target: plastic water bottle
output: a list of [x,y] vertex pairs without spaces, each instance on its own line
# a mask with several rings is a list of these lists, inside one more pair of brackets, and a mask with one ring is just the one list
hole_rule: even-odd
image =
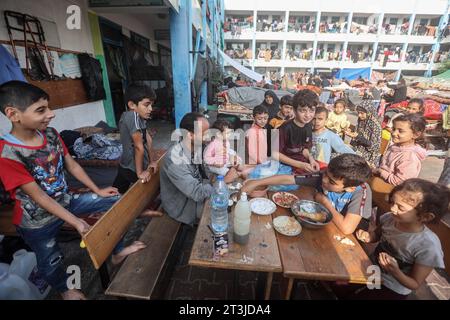
[[234,210],[233,228],[234,232],[233,238],[236,243],[242,244],[246,244],[249,239],[250,228],[251,218],[251,211],[250,204],[247,198],[247,193],[243,192],[240,199],[237,203]]
[[17,275],[9,273],[10,266],[8,264],[0,263],[0,300],[33,300],[34,296],[28,284],[22,278]]
[[223,233],[227,232],[228,226],[228,207],[229,195],[228,188],[224,181],[224,177],[220,175],[214,185],[214,192],[211,197],[211,224],[212,228],[215,233]]
[[9,271],[10,274],[14,274],[22,278],[29,286],[36,300],[41,300],[45,298],[48,294],[50,290],[50,285],[43,279],[38,275],[37,262],[35,253],[31,252],[21,249],[14,253],[13,257],[13,261],[11,263]]

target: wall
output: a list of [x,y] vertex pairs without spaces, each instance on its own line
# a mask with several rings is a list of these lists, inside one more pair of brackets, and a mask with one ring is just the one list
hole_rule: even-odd
[[152,51],[157,52],[158,50],[157,45],[158,43],[170,49],[170,40],[156,41],[154,37],[154,29],[169,29],[169,21],[168,14],[165,14],[166,17],[164,19],[160,19],[156,14],[131,14],[99,13],[98,15],[107,19],[113,22],[122,26],[124,30],[124,34],[128,36],[130,30],[143,36],[150,39],[150,46]]
[[[83,0],[41,0],[37,1],[29,0],[1,0],[1,11],[6,10],[16,11],[29,14],[53,22],[58,27],[43,31],[50,33],[48,38],[57,39],[62,49],[93,53],[93,48],[87,13],[87,3]],[[88,125],[93,125],[101,121],[105,121],[105,114],[102,100],[91,103],[55,110],[56,118],[52,121],[51,125],[59,130],[70,129]],[[80,6],[81,10],[81,30],[68,30],[66,27],[66,19],[68,16],[66,12],[68,6],[74,4]],[[9,40],[8,34],[4,22],[2,13],[0,20],[0,40]],[[8,131],[10,127],[10,123],[2,113],[0,116],[0,132]],[[89,111],[87,116],[86,110]]]

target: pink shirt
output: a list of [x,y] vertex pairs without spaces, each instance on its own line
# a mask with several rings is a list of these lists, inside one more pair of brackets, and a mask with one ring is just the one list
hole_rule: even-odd
[[249,164],[259,164],[263,163],[267,161],[267,133],[266,129],[264,129],[255,124],[253,124],[250,129],[248,129],[246,133],[248,149],[249,159]]
[[224,143],[225,142],[221,139],[216,138],[210,142],[206,148],[204,152],[204,160],[207,165],[217,165],[224,166],[229,163],[230,158],[230,154],[232,154],[230,144],[228,140]]
[[394,185],[399,185],[404,181],[411,178],[417,178],[421,169],[421,162],[426,158],[426,150],[418,145],[406,146],[391,145],[386,151],[383,157],[379,168],[381,177],[388,183]]

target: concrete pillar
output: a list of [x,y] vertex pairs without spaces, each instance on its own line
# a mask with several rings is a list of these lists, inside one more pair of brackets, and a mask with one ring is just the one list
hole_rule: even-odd
[[254,72],[255,67],[256,51],[256,33],[257,15],[257,10],[254,10],[253,13],[253,22],[254,20],[253,26],[252,45],[252,56],[251,67]]
[[191,30],[192,26],[189,19],[191,2],[187,0],[179,0],[179,10],[178,14],[175,10],[170,9],[170,31],[172,58],[173,84],[175,111],[175,117],[176,127],[178,128],[181,120],[184,115],[192,111],[191,96],[190,73],[190,68],[192,61],[189,51],[192,46],[192,38],[190,30]]
[[439,50],[440,46],[440,42],[442,37],[442,31],[447,25],[449,21],[450,5],[450,0],[448,0],[447,4],[446,9],[442,16],[441,16],[437,32],[437,37],[435,37],[435,42],[432,48],[432,55],[431,60],[428,65],[427,70],[425,74],[426,77],[431,77],[432,75],[432,71],[436,54]]

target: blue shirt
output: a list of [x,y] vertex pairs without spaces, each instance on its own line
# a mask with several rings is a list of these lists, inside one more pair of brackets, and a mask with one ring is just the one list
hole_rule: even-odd
[[317,160],[325,163],[329,163],[331,158],[331,152],[333,151],[337,153],[349,153],[353,154],[355,153],[350,146],[346,145],[342,139],[335,133],[327,129],[320,134],[312,133],[312,139],[313,145],[311,151],[313,158]]

